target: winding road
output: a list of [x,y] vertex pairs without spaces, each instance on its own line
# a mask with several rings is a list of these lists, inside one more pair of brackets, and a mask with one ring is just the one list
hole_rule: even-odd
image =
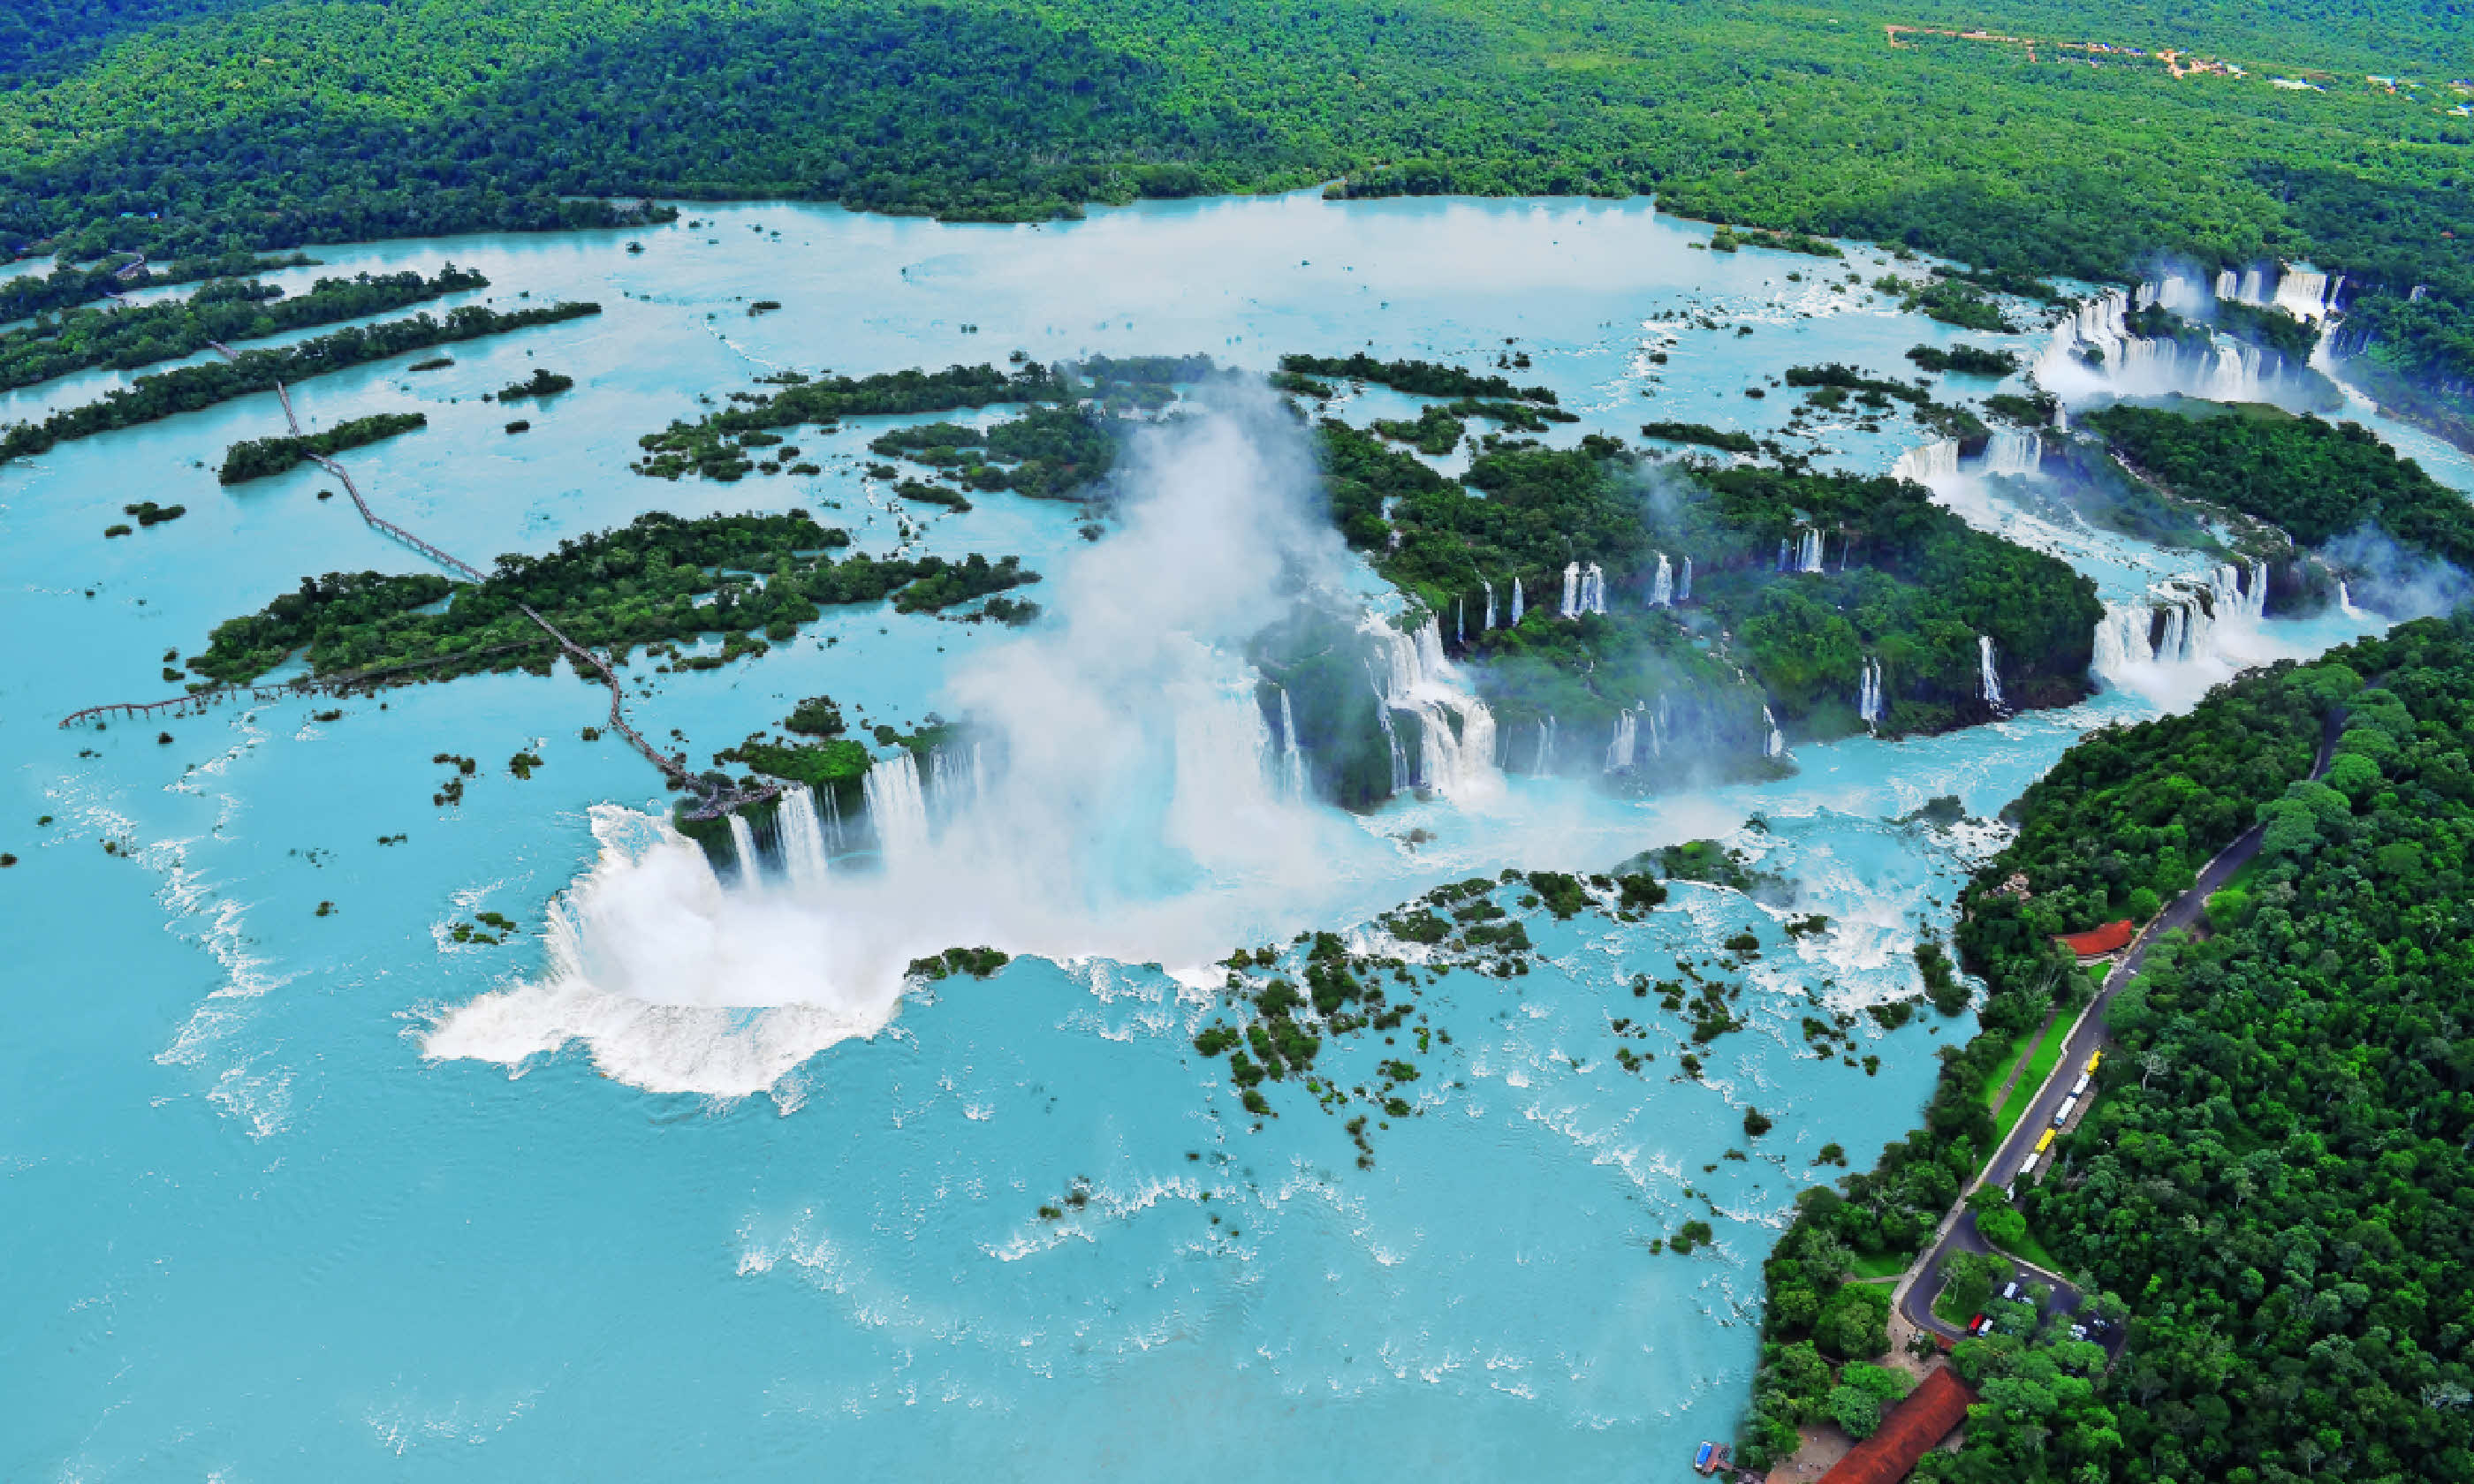
[[[1930,1246],[1902,1278],[1894,1293],[1894,1305],[1918,1328],[1953,1340],[1965,1337],[1962,1330],[1932,1314],[1929,1301],[1940,1291],[1940,1268],[1950,1254],[1993,1252],[1964,1202],[1983,1185],[2006,1185],[2013,1180],[2054,1116],[2092,1053],[2110,1042],[2103,1015],[2115,994],[2140,972],[2151,946],[2165,935],[2193,925],[2210,898],[2255,857],[2264,839],[2265,824],[2254,825],[2206,864],[2194,883],[2143,928],[2074,1025],[2052,1068],[2012,1132],[1945,1217]],[[2064,1279],[2006,1253],[2001,1255],[2026,1273],[2053,1285],[2055,1307],[2075,1311],[2083,1296]],[[2307,778],[2319,779],[2329,768],[2343,718],[2342,711],[2332,713],[2323,726],[2319,748]],[[2109,1349],[2118,1349],[2123,1337],[2118,1331],[2107,1337]]]

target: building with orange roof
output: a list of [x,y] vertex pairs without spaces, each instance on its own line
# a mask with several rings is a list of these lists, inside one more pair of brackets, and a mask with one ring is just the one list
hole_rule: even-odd
[[1923,1455],[1965,1421],[1968,1408],[1978,1400],[1977,1393],[1944,1364],[1928,1374],[1913,1393],[1888,1413],[1876,1432],[1859,1444],[1822,1476],[1821,1484],[1897,1484],[1912,1472]]
[[2061,936],[2056,940],[2073,951],[2081,962],[2103,958],[2127,946],[2136,935],[2132,920],[2122,919],[2082,933]]

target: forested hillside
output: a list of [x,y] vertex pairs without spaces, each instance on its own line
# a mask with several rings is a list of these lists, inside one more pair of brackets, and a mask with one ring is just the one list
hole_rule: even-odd
[[[1346,177],[1346,193],[1659,194],[1673,208],[1722,219],[1904,243],[1977,263],[2115,276],[2166,250],[2219,263],[2308,256],[2386,296],[2360,319],[2374,352],[2423,382],[2474,382],[2474,227],[2462,157],[2474,122],[2450,115],[2470,25],[2460,8],[2365,2],[2340,16],[2279,0],[2196,13],[2154,6],[2028,0],[2004,15],[1880,1],[1822,14],[1766,2],[1724,11],[1672,5],[1535,8],[1490,0],[1201,7],[1150,0],[920,6],[809,0],[158,0],[114,7],[45,2],[15,16],[18,54],[56,57],[0,98],[0,238],[89,253],[109,244],[177,251],[616,220],[576,196],[792,196],[966,219],[1053,216],[1089,202],[1304,186]],[[1884,30],[1964,20],[2042,38],[2037,46]],[[2173,76],[2156,48],[2227,58],[2248,70]],[[2394,94],[2364,83],[2369,74],[2422,76]],[[2410,314],[2399,306],[2415,282],[2434,289]]]
[[[2255,867],[2210,898],[2195,938],[2168,940],[2106,1013],[2112,1038],[2092,1112],[2056,1144],[2049,1174],[2018,1190],[2030,1242],[2083,1289],[2129,1315],[2127,1348],[2105,1368],[2090,1347],[2001,1337],[1961,1343],[1953,1362],[1981,1388],[1958,1452],[1928,1455],[1918,1478],[1978,1481],[2363,1478],[2454,1479],[2474,1476],[2474,1302],[2462,1281],[2474,1245],[2474,917],[2462,908],[2474,813],[2474,619],[2422,620],[2299,667],[2287,663],[2244,677],[2184,715],[2088,736],[2019,802],[2020,834],[1968,888],[1957,944],[1989,987],[1979,1036],[1949,1060],[1922,1128],[1885,1149],[1876,1168],[1807,1192],[1767,1268],[1769,1339],[1745,1442],[1760,1457],[1791,1450],[1797,1423],[1830,1418],[1837,1393],[1822,1361],[1880,1353],[1883,1334],[1852,1346],[1832,1317],[1860,1308],[1860,1286],[1838,1287],[1856,1257],[1913,1253],[1994,1141],[1981,1090],[2048,1013],[2071,1014],[2084,993],[2050,936],[2121,914],[2143,916],[2192,883],[2196,867],[2257,821],[2268,826]],[[2321,737],[2335,735],[2324,778],[2308,778]],[[1980,1213],[2008,1206],[1993,1188],[1970,1200]]]
[[[1937,1472],[1947,1478],[2060,1479],[2081,1461],[2117,1479],[2463,1478],[2474,1474],[2474,1299],[2463,1281],[2474,1249],[2474,919],[2462,906],[2474,823],[2474,626],[2462,619],[2413,624],[2300,668],[2247,678],[2190,719],[2080,744],[2106,754],[2101,793],[2059,772],[2026,797],[2027,830],[1981,880],[1974,907],[1984,908],[1996,874],[2024,868],[2044,893],[2054,868],[2088,850],[2070,820],[2092,815],[2111,825],[2094,874],[2152,878],[2185,846],[2137,823],[2189,785],[2187,760],[2238,753],[2248,709],[2332,715],[2342,729],[2325,781],[2292,783],[2257,810],[2269,824],[2256,874],[2210,898],[2200,940],[2160,951],[2107,1013],[2120,1051],[2106,1061],[2095,1111],[2058,1145],[2053,1174],[2021,1198],[2036,1235],[2063,1265],[2130,1303],[2130,1345],[2090,1398],[2009,1396],[1971,1416],[1965,1452]],[[1986,961],[2000,985],[2024,967],[1998,953]]]

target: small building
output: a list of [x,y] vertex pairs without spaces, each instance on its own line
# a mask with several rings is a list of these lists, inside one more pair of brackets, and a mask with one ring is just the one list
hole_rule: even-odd
[[1967,1409],[1978,1400],[1977,1394],[1944,1364],[1931,1371],[1914,1392],[1887,1414],[1877,1431],[1858,1445],[1822,1476],[1821,1484],[1893,1484],[1907,1477],[1923,1455],[1966,1420]]
[[2082,933],[2061,936],[2055,940],[2071,950],[2082,964],[2107,958],[2129,945],[2136,934],[2132,920],[2122,919]]

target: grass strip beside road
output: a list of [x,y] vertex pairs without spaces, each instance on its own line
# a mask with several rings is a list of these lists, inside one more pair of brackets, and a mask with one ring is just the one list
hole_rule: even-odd
[[2057,1013],[2046,1029],[2027,1064],[2013,1082],[2010,1092],[1994,1115],[1997,1130],[1996,1148],[2007,1139],[2015,1126],[2027,1110],[2059,1058],[2073,1022],[2073,1017]]

